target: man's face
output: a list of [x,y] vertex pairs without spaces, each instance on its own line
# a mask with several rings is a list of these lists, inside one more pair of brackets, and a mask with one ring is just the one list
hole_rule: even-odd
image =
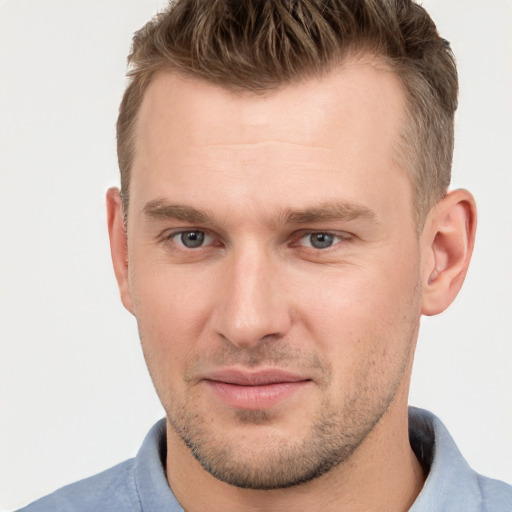
[[221,480],[240,487],[261,488],[284,487],[312,479],[348,459],[362,442],[370,443],[376,431],[392,427],[397,416],[405,414],[409,374],[420,314],[420,255],[408,173],[398,165],[397,144],[404,117],[404,94],[395,76],[373,62],[353,62],[325,76],[259,96],[233,93],[213,86],[163,73],[156,76],[146,93],[138,121],[128,217],[129,295],[123,300],[136,317],[149,370],[168,417],[169,450],[183,439],[206,470]]

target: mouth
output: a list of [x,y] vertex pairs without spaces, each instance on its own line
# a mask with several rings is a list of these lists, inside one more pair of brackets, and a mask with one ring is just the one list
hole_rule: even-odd
[[203,381],[211,391],[214,396],[230,407],[248,410],[261,410],[276,406],[312,384],[311,379],[286,371],[276,369],[253,371],[246,371],[235,369],[227,369],[207,374],[203,377]]

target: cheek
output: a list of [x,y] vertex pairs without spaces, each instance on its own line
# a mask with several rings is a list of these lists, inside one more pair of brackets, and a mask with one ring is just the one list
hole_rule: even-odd
[[157,372],[165,375],[176,374],[179,369],[186,365],[185,361],[190,360],[197,349],[197,340],[201,338],[212,308],[209,291],[204,284],[208,282],[205,277],[184,268],[175,269],[167,265],[144,265],[142,261],[134,258],[132,262],[131,285],[135,317],[136,315],[142,345],[147,362],[154,379]]
[[414,340],[415,325],[419,322],[420,310],[418,269],[411,260],[398,262],[390,260],[387,266],[382,257],[377,264],[357,265],[331,269],[327,272],[307,278],[303,276],[302,285],[295,295],[303,298],[301,304],[297,306],[304,324],[322,350],[349,370],[366,358],[382,357],[400,359]]

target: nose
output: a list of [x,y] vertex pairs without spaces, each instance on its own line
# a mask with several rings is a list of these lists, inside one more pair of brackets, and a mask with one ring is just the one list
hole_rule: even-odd
[[285,276],[276,259],[265,251],[249,247],[244,250],[234,251],[225,263],[223,271],[220,275],[220,288],[212,318],[212,325],[217,334],[234,345],[243,348],[250,348],[255,346],[263,340],[278,339],[286,335],[292,323],[291,309],[287,299]]

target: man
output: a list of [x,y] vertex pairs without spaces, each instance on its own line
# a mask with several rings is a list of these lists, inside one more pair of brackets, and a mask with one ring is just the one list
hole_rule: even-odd
[[107,202],[112,255],[123,304],[137,319],[145,358],[167,418],[150,432],[137,457],[100,475],[65,488],[26,509],[38,510],[511,510],[512,490],[508,485],[481,477],[468,468],[441,422],[425,411],[407,409],[407,396],[420,316],[440,314],[453,301],[462,284],[473,248],[476,220],[474,200],[466,190],[448,191],[457,90],[456,70],[450,51],[423,9],[412,3],[369,0],[359,3],[335,1],[202,2],[182,0],[147,25],[135,36],[130,84],[122,101],[118,124],[118,149],[122,191],[110,189]]

